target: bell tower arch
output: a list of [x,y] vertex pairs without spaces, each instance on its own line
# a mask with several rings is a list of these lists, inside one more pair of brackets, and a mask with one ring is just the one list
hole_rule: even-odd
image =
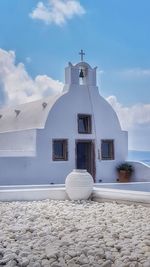
[[69,62],[67,67],[65,69],[65,84],[68,85],[80,85],[95,86],[97,85],[96,78],[96,71],[97,67],[92,68],[89,64],[84,61],[83,62],[83,57],[85,54],[81,48],[81,52],[78,53],[81,55],[81,61],[78,63],[74,65],[73,64]]

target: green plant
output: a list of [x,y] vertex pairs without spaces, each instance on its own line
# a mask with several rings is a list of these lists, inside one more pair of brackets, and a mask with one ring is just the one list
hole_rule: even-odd
[[127,172],[132,173],[134,170],[133,166],[131,164],[124,162],[126,163],[123,163],[119,164],[116,168],[118,172],[122,171],[126,171]]

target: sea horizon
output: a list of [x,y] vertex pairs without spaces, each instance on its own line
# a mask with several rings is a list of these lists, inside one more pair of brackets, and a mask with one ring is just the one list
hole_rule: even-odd
[[144,163],[150,165],[150,151],[146,151],[134,150],[128,150],[128,158],[129,162],[130,160],[143,162]]

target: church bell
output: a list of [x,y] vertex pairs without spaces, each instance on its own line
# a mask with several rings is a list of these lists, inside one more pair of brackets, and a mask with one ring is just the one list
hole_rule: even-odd
[[82,69],[81,68],[79,75],[80,78],[84,78],[84,74]]

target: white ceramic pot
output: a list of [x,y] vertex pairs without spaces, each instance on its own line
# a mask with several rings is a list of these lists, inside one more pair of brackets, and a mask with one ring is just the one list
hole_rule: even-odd
[[65,181],[66,191],[68,195],[71,200],[85,200],[89,198],[92,192],[93,188],[93,180],[92,176],[85,170],[75,169],[70,173],[68,175]]

